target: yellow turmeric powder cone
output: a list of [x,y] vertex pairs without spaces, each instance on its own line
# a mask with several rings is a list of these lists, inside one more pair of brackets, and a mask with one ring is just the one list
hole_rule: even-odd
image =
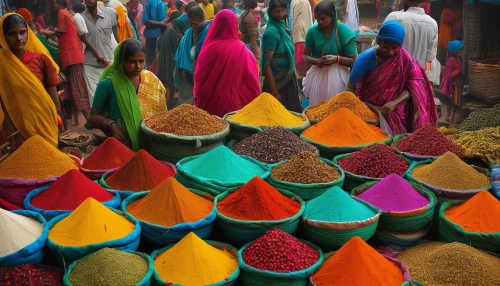
[[155,269],[159,275],[165,282],[169,283],[187,285],[204,285],[211,284],[222,281],[227,278],[237,269],[238,265],[237,259],[232,253],[227,250],[222,250],[210,245],[191,232],[175,245],[158,256],[156,258],[154,262]]
[[134,223],[130,222],[127,218],[114,212],[93,198],[88,198],[76,209],[69,215],[60,221],[52,227],[49,232],[48,238],[56,244],[64,246],[85,246],[98,243],[120,239],[125,237],[131,233],[135,228]]

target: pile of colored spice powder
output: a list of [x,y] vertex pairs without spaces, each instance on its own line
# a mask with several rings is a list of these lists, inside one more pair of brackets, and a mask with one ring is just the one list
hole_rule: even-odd
[[412,280],[417,281],[426,285],[485,285],[500,285],[500,258],[496,257],[485,252],[462,243],[429,242],[408,248],[401,253],[397,258],[408,268]]
[[248,265],[256,269],[282,273],[299,271],[310,267],[318,261],[320,256],[317,250],[280,229],[276,228],[267,232],[249,245],[245,249],[242,254],[243,261]]
[[103,248],[80,261],[76,264],[72,271],[68,276],[68,280],[75,286],[98,285],[114,285],[133,286],[138,284],[147,274],[149,265],[148,261],[139,255],[118,250],[111,248]]
[[445,216],[452,222],[461,226],[467,231],[472,232],[486,232],[491,233],[500,232],[500,201],[487,191],[484,190],[474,196],[465,202],[457,206],[452,207],[444,212]]
[[0,163],[0,178],[40,179],[45,179],[60,176],[72,169],[79,169],[76,164],[68,155],[61,152],[38,135],[34,135],[27,140],[12,154]]
[[296,135],[290,131],[280,126],[267,128],[263,131],[246,138],[239,142],[234,146],[233,151],[238,154],[249,156],[261,162],[271,164],[277,163],[286,160],[299,153],[304,151],[317,152],[317,148],[311,144],[303,141]]
[[186,171],[193,175],[223,183],[228,182],[247,182],[254,177],[263,175],[266,171],[260,166],[236,154],[225,146],[222,145],[215,148],[193,160],[186,162],[182,166]]
[[366,123],[350,110],[346,108],[341,108],[320,122],[310,127],[303,132],[303,136],[322,144],[330,146],[354,146],[383,141],[388,138],[384,131],[377,127]]
[[191,232],[171,248],[154,258],[154,265],[156,270],[159,275],[167,284],[198,285],[206,285],[224,281],[237,269],[238,265],[235,253],[226,249],[219,249],[207,243]]
[[114,198],[114,195],[94,182],[89,179],[78,170],[70,170],[45,190],[33,197],[32,197],[30,202],[34,207],[45,210],[73,210],[75,209],[88,198],[93,198],[100,202],[105,202]]
[[331,285],[349,285],[356,286],[375,285],[400,286],[404,281],[404,274],[400,267],[380,254],[359,237],[356,236],[351,239],[329,258],[325,260],[321,267],[312,275],[311,280],[316,286]]
[[43,230],[43,226],[40,222],[33,218],[13,213],[9,211],[0,208],[0,258],[16,252],[36,241],[41,235]]
[[224,130],[228,127],[228,123],[220,118],[216,117],[201,109],[189,104],[182,104],[165,113],[155,115],[145,121],[146,126],[157,132],[168,133],[183,136],[199,136],[208,135],[220,132]]
[[253,126],[273,126],[294,127],[302,125],[306,122],[306,120],[289,112],[275,97],[268,93],[263,93],[235,114],[228,117],[227,120]]
[[65,246],[84,246],[120,239],[126,237],[135,229],[135,225],[125,217],[116,213],[92,198],[87,198],[82,204],[66,217],[53,226],[49,233],[48,238],[58,245]]
[[309,107],[306,112],[306,116],[311,120],[317,120],[322,121],[331,114],[335,112],[341,108],[346,108],[350,110],[360,118],[365,121],[371,121],[375,122],[378,121],[378,115],[374,112],[365,104],[360,100],[354,94],[350,92],[342,92],[329,100],[319,103],[318,105]]
[[395,174],[391,174],[357,196],[360,199],[371,204],[381,210],[387,212],[404,212],[419,209],[429,204],[429,200],[413,188],[409,183],[399,176]]
[[198,195],[187,189],[174,178],[169,178],[155,188],[144,197],[128,205],[126,209],[133,217],[139,220],[168,227],[187,222],[195,222],[208,216],[211,212],[213,208],[213,201]]
[[384,178],[391,174],[403,175],[409,167],[409,163],[397,155],[391,147],[381,144],[377,144],[365,148],[359,151],[353,153],[349,156],[339,161],[339,166],[345,171],[357,175],[375,178]]
[[289,161],[277,166],[272,169],[272,176],[278,180],[304,184],[323,183],[327,183],[335,181],[340,178],[341,175],[337,169],[326,164],[321,159],[311,152],[302,152],[294,156]]
[[175,176],[175,170],[165,165],[151,156],[150,154],[143,150],[139,150],[124,166],[106,178],[106,184],[110,187],[116,190],[125,190],[137,192],[142,191],[151,190],[168,178]]
[[58,271],[52,268],[40,266],[29,264],[25,264],[12,267],[4,267],[0,268],[0,285],[9,286],[56,286],[63,285],[62,280],[64,275],[64,271]]
[[395,146],[399,151],[406,152],[413,154],[427,156],[441,156],[447,152],[451,152],[462,158],[464,156],[464,152],[461,146],[457,144],[443,134],[435,126],[427,125],[420,128],[413,133],[397,142]]
[[255,177],[242,187],[226,196],[223,200],[217,203],[217,210],[226,217],[242,220],[263,221],[271,221],[289,218],[295,215],[300,211],[301,207],[299,202],[285,196],[259,177]]
[[372,218],[378,214],[375,211],[362,203],[354,199],[344,191],[338,187],[333,187],[320,196],[307,202],[304,214],[304,218],[310,220],[328,222],[348,222],[361,221]]
[[419,181],[435,187],[451,190],[475,190],[483,188],[490,185],[490,180],[486,175],[479,172],[469,165],[464,162],[454,154],[450,152],[448,152],[431,163],[417,166],[412,171],[412,175]]
[[100,145],[83,161],[82,168],[90,170],[106,170],[120,168],[124,165],[134,156],[134,152],[119,141],[113,137],[109,137]]

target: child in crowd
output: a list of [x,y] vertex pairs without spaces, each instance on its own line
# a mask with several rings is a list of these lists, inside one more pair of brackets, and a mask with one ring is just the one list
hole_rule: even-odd
[[448,49],[450,55],[447,61],[444,72],[442,82],[442,94],[450,99],[449,109],[450,111],[448,121],[451,124],[455,124],[455,115],[457,107],[461,107],[463,94],[464,77],[462,73],[462,56],[463,42],[456,40],[449,42]]

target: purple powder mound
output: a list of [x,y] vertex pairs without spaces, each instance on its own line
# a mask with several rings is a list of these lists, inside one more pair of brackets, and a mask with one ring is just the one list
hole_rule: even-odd
[[415,210],[423,207],[429,204],[429,200],[417,191],[405,180],[396,174],[391,174],[362,193],[357,197],[362,200],[369,203],[383,211],[390,212],[402,212]]

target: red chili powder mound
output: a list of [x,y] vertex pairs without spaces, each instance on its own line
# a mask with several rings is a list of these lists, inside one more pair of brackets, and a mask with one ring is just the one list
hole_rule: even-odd
[[270,185],[259,177],[254,177],[252,180],[234,192],[226,196],[222,201],[218,202],[216,206],[219,212],[224,215],[233,219],[262,221],[263,220],[279,220],[292,217],[299,212],[301,207],[300,203],[283,195]]
[[37,208],[47,210],[74,210],[84,201],[88,198],[91,197],[100,202],[105,202],[113,199],[114,195],[88,178],[78,170],[71,170],[59,178],[48,188],[31,199],[31,204]]
[[401,285],[404,281],[403,271],[394,263],[383,256],[376,251],[359,237],[357,236],[351,239],[332,256],[324,261],[322,265],[312,276],[312,281],[316,286],[331,285],[346,285],[355,286],[378,285],[385,285],[389,286],[396,285]]
[[154,158],[147,152],[143,150],[139,150],[132,159],[128,161],[125,165],[107,178],[106,182],[108,186],[116,190],[125,190],[137,192],[141,191],[152,190],[166,179],[175,176],[175,169],[170,168]]
[[439,156],[443,155],[447,152],[451,152],[460,157],[465,156],[462,147],[457,144],[442,133],[435,127],[430,125],[427,125],[420,128],[407,137],[400,140],[396,143],[396,147],[401,151],[410,153],[412,154],[428,156]]
[[492,194],[485,190],[483,190],[462,204],[451,208],[444,212],[445,216],[452,222],[461,226],[467,231],[474,232],[500,232],[500,201],[495,198]]
[[82,168],[90,170],[107,170],[111,169],[120,168],[126,164],[134,155],[135,153],[115,138],[111,137],[107,139],[92,152],[84,161],[82,165]]

